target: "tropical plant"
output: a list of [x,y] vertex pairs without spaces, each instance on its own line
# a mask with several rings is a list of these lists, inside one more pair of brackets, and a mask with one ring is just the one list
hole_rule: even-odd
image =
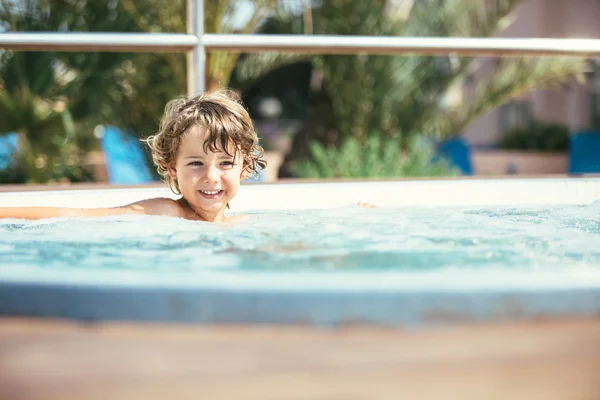
[[[278,66],[309,59],[324,77],[325,101],[318,104],[319,110],[308,112],[325,126],[298,135],[290,159],[297,159],[308,155],[308,143],[315,141],[340,144],[349,135],[364,143],[372,131],[380,131],[386,137],[400,132],[404,139],[422,133],[443,137],[457,134],[474,119],[514,96],[530,89],[564,80],[584,70],[585,60],[577,58],[509,58],[498,60],[492,74],[477,74],[477,83],[468,101],[455,106],[445,101],[454,88],[459,87],[478,69],[477,60],[468,57],[376,56],[314,56],[266,52],[241,58],[236,53],[210,53],[207,62],[207,87],[228,86],[235,72],[237,82],[252,82]],[[335,0],[319,2],[313,9],[304,8],[304,18],[296,17],[281,6],[290,2],[281,0],[253,0],[252,17],[240,28],[233,23],[236,0],[205,1],[205,27],[207,32],[252,32],[260,26],[263,32],[401,36],[490,36],[507,24],[510,16],[521,0],[422,0],[414,3],[408,14],[399,13],[397,7],[405,2],[382,0],[367,2],[360,0]],[[154,131],[166,101],[185,91],[185,58],[183,54],[71,53],[54,53],[55,61],[47,65],[64,65],[68,76],[75,77],[59,90],[46,91],[65,96],[66,108],[74,118],[77,133],[85,125],[89,140],[92,125],[109,121],[145,137]],[[184,0],[167,1],[163,0],[92,2],[70,0],[26,0],[19,2],[1,0],[0,23],[7,30],[155,32],[160,31],[185,32]],[[39,94],[34,76],[21,80],[33,95],[47,105],[48,96]],[[40,53],[29,53],[31,58],[24,64],[32,66],[45,64]],[[20,53],[5,53],[8,59],[21,57]],[[261,25],[261,21],[271,13],[275,16]],[[3,74],[4,88],[9,79]],[[17,98],[10,90],[11,102]],[[5,13],[18,7],[19,12]]]
[[[416,56],[387,56],[362,54],[353,56],[326,55],[310,56],[316,69],[321,73],[330,105],[328,111],[307,113],[312,117],[332,113],[335,117],[334,125],[326,125],[317,130],[312,122],[311,127],[297,137],[287,158],[289,162],[310,155],[307,143],[318,140],[325,144],[338,144],[350,136],[365,142],[371,132],[376,130],[391,137],[399,131],[404,138],[424,134],[440,139],[459,134],[474,120],[514,97],[535,88],[550,87],[566,82],[570,77],[580,77],[588,65],[583,58],[552,57],[536,58],[510,57],[486,60],[450,55],[442,57]],[[366,2],[359,0],[332,0],[319,3],[312,11],[313,30],[314,34],[333,34],[379,36],[457,37],[489,37],[510,24],[512,15],[521,0],[423,0],[414,2],[409,12],[399,12],[404,3],[388,1]],[[297,55],[271,54],[246,57],[239,65],[238,72],[240,79],[252,79],[262,75],[278,63],[295,62],[303,58]],[[300,33],[303,25],[288,19],[272,20],[266,25],[271,33]],[[477,82],[464,95],[463,101],[449,101],[453,92],[461,92],[469,81]],[[322,100],[317,106],[323,111],[324,107]]]
[[[109,123],[117,125],[140,136],[146,136],[155,132],[166,101],[186,92],[186,63],[184,53],[97,53],[89,52],[67,53],[45,52],[2,52],[0,62],[0,88],[5,109],[0,109],[0,117],[11,116],[0,120],[0,132],[20,131],[30,144],[32,149],[51,157],[59,156],[65,147],[49,146],[49,143],[64,143],[65,127],[55,122],[62,121],[57,110],[62,109],[73,117],[76,136],[79,141],[89,147],[96,143],[92,133],[95,125]],[[15,31],[118,32],[186,32],[185,0],[168,1],[162,0],[94,2],[71,0],[25,0],[18,2],[0,0],[0,30]],[[207,32],[229,33],[234,31],[232,16],[236,2],[232,0],[221,0],[205,3],[205,23]],[[239,53],[210,53],[207,62],[207,81],[209,87],[227,86]],[[276,8],[277,0],[253,0],[254,10],[250,19],[240,29],[244,32],[252,32],[265,15]],[[55,110],[54,114],[43,115],[33,111],[37,107]],[[34,114],[44,118],[35,122],[25,116]],[[9,111],[15,107],[19,109],[16,114]],[[31,99],[31,103],[24,105],[25,99]],[[39,159],[38,155],[26,158]],[[40,130],[40,124],[48,127]],[[25,151],[31,147],[23,145]]]
[[546,123],[537,121],[533,121],[525,125],[513,128],[505,133],[501,138],[498,144],[499,148],[514,150],[527,150],[549,152],[563,152],[567,150],[569,145],[569,130],[566,126],[556,123]]
[[[170,100],[185,93],[187,79],[185,54],[168,52],[130,55],[118,72],[119,85],[112,94],[113,98],[118,99],[119,108],[111,108],[111,112],[119,116],[118,124],[143,137],[150,135],[156,130],[165,105]],[[127,29],[140,32],[160,32],[181,33],[186,32],[186,0],[167,1],[163,0],[119,0],[115,9],[121,14],[128,15],[134,26]],[[239,26],[233,18],[237,1],[233,0],[204,1],[204,28],[207,33],[253,32],[263,18],[277,8],[278,0],[253,0],[249,3],[253,8],[247,21]],[[207,54],[205,84],[207,90],[213,90],[219,87],[226,87],[230,85],[230,79],[240,54],[236,52],[212,52]],[[148,96],[149,89],[153,95]]]
[[[91,54],[87,53],[25,52],[3,51],[0,56],[0,134],[15,132],[19,134],[19,151],[16,155],[16,163],[10,167],[26,172],[28,182],[44,182],[63,179],[72,181],[91,180],[92,176],[82,164],[86,152],[97,147],[91,131],[94,124],[102,121],[102,107],[110,90],[114,75],[114,67],[119,65],[126,55],[113,53]],[[20,2],[2,0],[0,10],[0,24],[5,31],[46,31],[69,30],[84,27],[86,21],[97,17],[98,6],[93,10],[80,2],[66,1],[25,0]],[[5,171],[4,176],[21,180],[22,175]],[[117,19],[114,23],[118,26],[124,19]]]
[[[208,33],[254,33],[261,22],[267,17],[276,11],[281,2],[280,0],[252,0],[249,5],[253,8],[248,20],[241,24],[237,24],[233,17],[240,2],[233,0],[216,0],[204,2],[204,30]],[[185,0],[168,1],[162,0],[147,0],[143,1],[129,0],[120,0],[119,6],[133,18],[139,30],[147,32],[186,32]],[[212,52],[207,54],[206,67],[206,86],[208,90],[229,86],[230,79],[240,54],[239,52]],[[184,56],[171,53],[162,53],[161,56],[172,70],[179,88],[186,88],[186,65]]]
[[90,180],[91,176],[81,165],[84,154],[80,147],[70,112],[65,107],[63,99],[50,97],[43,99],[31,93],[28,87],[23,84],[10,90],[0,89],[0,128],[4,133],[14,132],[19,134],[19,149],[16,153],[16,162],[7,166],[15,171],[4,171],[2,183],[12,183],[9,179],[12,175],[17,182],[22,181],[23,171],[27,176],[26,182],[34,182],[38,183],[66,179],[73,181],[81,181]]
[[435,159],[435,150],[432,143],[419,136],[414,136],[409,139],[405,149],[400,152],[401,142],[399,137],[383,137],[379,132],[371,133],[365,143],[353,137],[346,137],[340,147],[327,146],[315,141],[310,144],[311,157],[298,161],[294,168],[298,177],[307,178],[371,178],[394,177],[437,176],[451,176],[458,175],[458,171],[454,168],[444,159]]

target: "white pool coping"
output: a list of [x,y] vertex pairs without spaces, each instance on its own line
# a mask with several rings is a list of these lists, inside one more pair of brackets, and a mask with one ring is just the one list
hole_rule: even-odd
[[[233,210],[280,209],[308,209],[338,207],[363,201],[386,207],[451,207],[474,206],[554,205],[567,204],[589,204],[600,200],[600,178],[557,178],[555,179],[490,179],[401,181],[265,184],[243,185],[231,205]],[[155,197],[177,197],[165,188],[117,188],[109,189],[29,191],[0,193],[0,207],[41,206],[55,206],[88,208],[117,206],[144,199]]]

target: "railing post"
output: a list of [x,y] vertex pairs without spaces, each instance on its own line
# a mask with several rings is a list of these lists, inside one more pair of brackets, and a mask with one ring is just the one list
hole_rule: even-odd
[[187,55],[187,94],[192,95],[204,92],[206,76],[205,75],[206,50],[203,42],[204,28],[204,0],[187,0],[186,6],[187,22],[187,32],[194,35],[198,38],[198,42],[194,47]]

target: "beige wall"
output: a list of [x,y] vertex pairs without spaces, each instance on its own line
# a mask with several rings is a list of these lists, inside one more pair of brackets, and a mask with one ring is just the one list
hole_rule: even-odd
[[566,154],[562,153],[535,153],[523,151],[473,151],[471,159],[475,175],[494,176],[501,176],[509,173],[518,175],[565,174],[568,169],[568,159]]
[[[496,36],[501,37],[534,37],[557,38],[600,38],[600,0],[525,0],[515,14],[514,22]],[[571,130],[586,129],[590,122],[590,97],[586,87],[579,84],[573,84],[570,88],[558,91],[538,90],[525,96],[531,101],[533,117],[542,121],[565,123]],[[465,137],[474,145],[493,145],[501,135],[499,110],[496,109],[476,121],[468,127],[464,133]]]

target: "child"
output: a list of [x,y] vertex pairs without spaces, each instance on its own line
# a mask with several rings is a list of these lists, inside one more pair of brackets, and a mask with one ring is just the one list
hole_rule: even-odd
[[225,218],[225,209],[237,193],[241,181],[249,175],[257,174],[259,168],[264,169],[266,165],[253,124],[246,110],[227,90],[187,98],[178,98],[168,103],[157,134],[145,140],[151,149],[154,162],[159,173],[174,193],[182,195],[181,199],[157,198],[144,200],[119,207],[111,208],[81,209],[44,207],[0,208],[0,218],[16,218],[35,219],[68,216],[106,216],[126,214],[142,214],[180,217],[192,220],[223,222]]

